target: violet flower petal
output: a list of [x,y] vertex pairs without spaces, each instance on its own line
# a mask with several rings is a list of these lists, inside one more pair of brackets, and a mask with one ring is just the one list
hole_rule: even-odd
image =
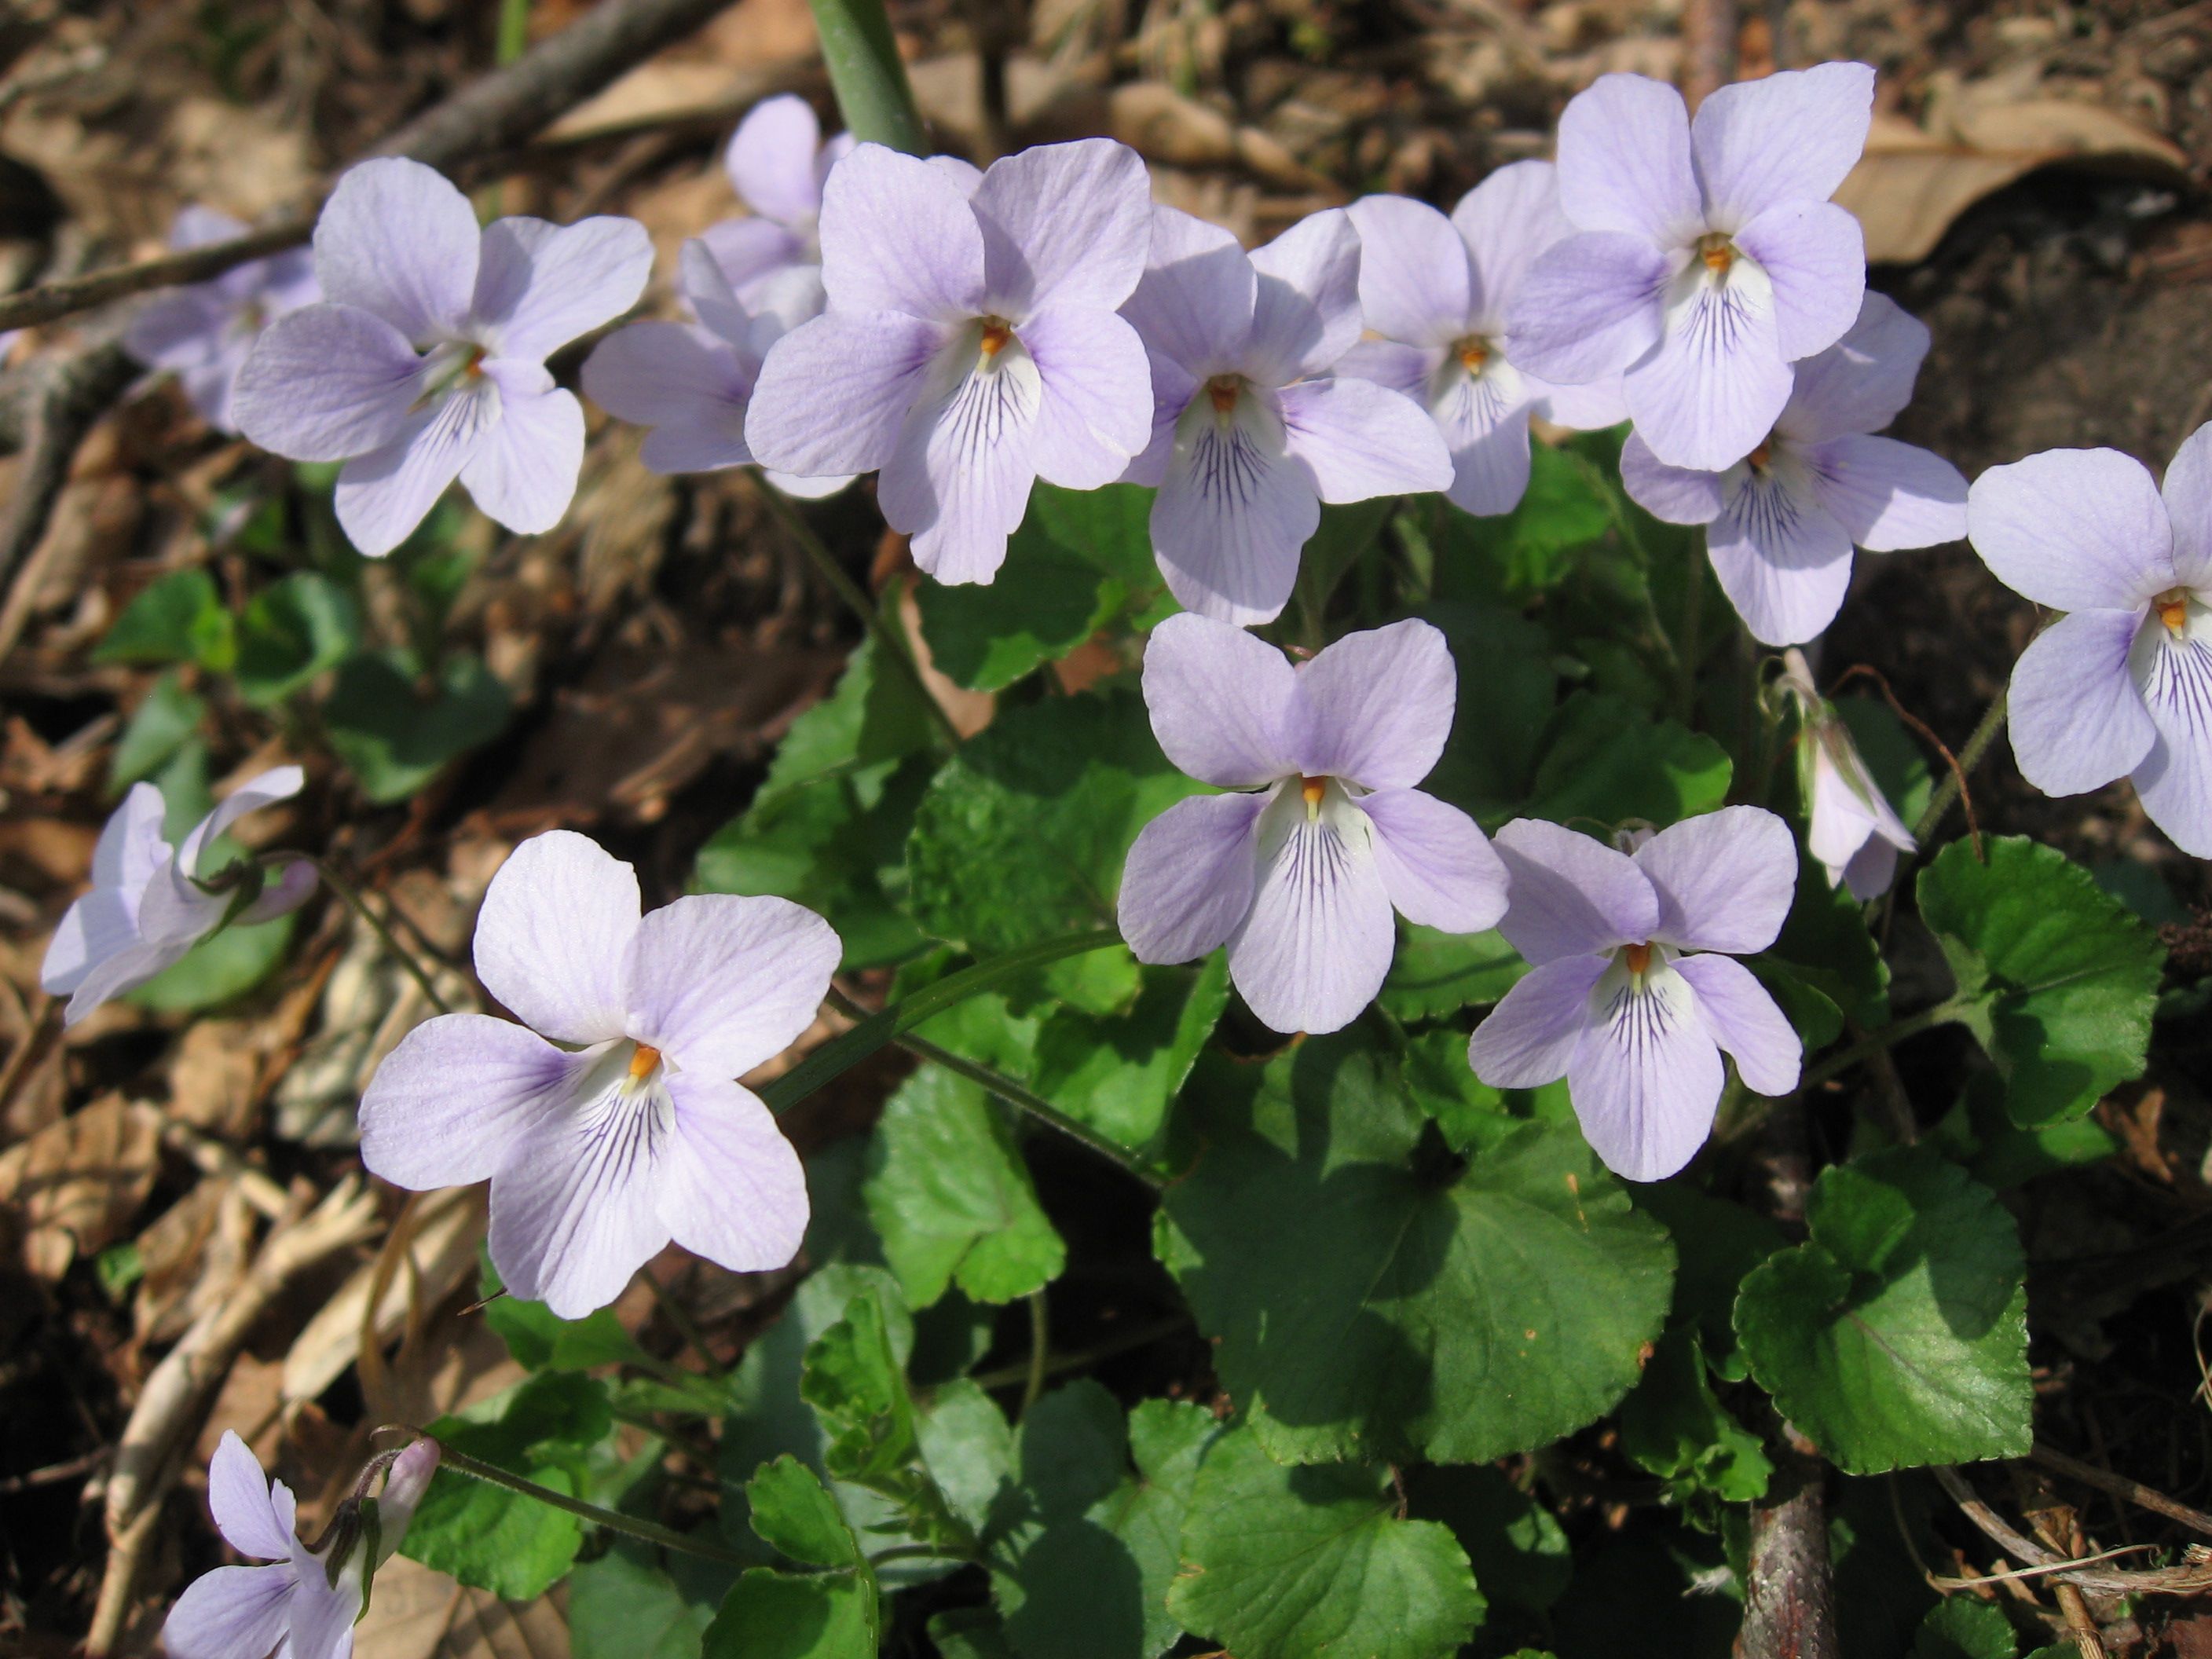
[[1853,550],[1850,536],[1812,494],[1810,484],[1771,475],[1746,478],[1708,532],[1708,554],[1719,583],[1747,629],[1762,643],[1780,646],[1810,641],[1827,628],[1839,611],[1848,588]]
[[1455,463],[1436,424],[1417,404],[1384,387],[1358,378],[1327,377],[1285,386],[1278,395],[1289,456],[1304,468],[1322,502],[1344,503],[1389,495],[1443,490],[1453,483]]
[[1431,205],[1401,196],[1376,195],[1360,198],[1347,210],[1359,237],[1358,294],[1364,325],[1389,340],[1419,346],[1445,346],[1465,332],[1474,302],[1469,243],[1449,219]]
[[1296,684],[1306,720],[1297,760],[1305,775],[1344,778],[1370,790],[1413,787],[1433,769],[1448,738],[1456,708],[1457,674],[1443,633],[1427,623],[1408,618],[1381,629],[1349,633],[1297,667]]
[[1358,234],[1348,214],[1334,209],[1310,215],[1249,256],[1256,283],[1253,322],[1240,367],[1255,381],[1275,387],[1326,370],[1358,340],[1361,330],[1358,290],[1360,250]]
[[994,162],[972,195],[975,215],[983,229],[991,305],[1019,321],[1056,307],[1112,311],[1129,298],[1145,269],[1152,221],[1149,183],[1143,161],[1130,147],[1103,137],[1031,147]]
[[623,1036],[629,1009],[625,965],[632,940],[640,929],[641,901],[635,870],[589,838],[568,830],[554,830],[525,840],[500,867],[486,891],[473,939],[477,974],[489,994],[532,1030],[561,1043],[591,1044]]
[[1567,1074],[1571,1101],[1587,1140],[1610,1170],[1629,1181],[1651,1182],[1674,1174],[1691,1160],[1709,1134],[1725,1077],[1719,1050],[1697,1006],[1697,993],[1677,968],[1654,965],[1641,992],[1626,992],[1607,1009],[1600,1009],[1573,1056]]
[[1657,459],[1638,433],[1632,433],[1624,445],[1620,459],[1620,476],[1625,490],[1639,506],[1662,521],[1683,525],[1707,525],[1717,520],[1726,508],[1725,471],[1671,466]]
[[1175,804],[1143,827],[1127,856],[1117,902],[1117,925],[1136,958],[1149,964],[1182,963],[1204,957],[1227,942],[1250,908],[1257,879],[1258,854],[1255,832],[1268,797],[1253,793],[1194,797]]
[[2157,728],[2130,672],[2130,657],[2143,617],[2135,611],[2083,610],[2063,617],[2032,641],[2014,666],[2007,710],[2010,738],[2020,770],[2031,784],[2046,794],[2063,796],[2101,787],[2142,765],[2158,739]]
[[572,1094],[592,1059],[560,1049],[522,1025],[479,1014],[437,1015],[408,1033],[378,1066],[362,1097],[359,1113],[363,1163],[392,1185],[416,1192],[489,1180],[517,1156],[527,1156],[533,1135]]
[[1320,503],[1310,475],[1286,454],[1280,417],[1261,394],[1249,392],[1240,398],[1235,420],[1224,428],[1200,411],[1187,439],[1178,435],[1149,517],[1155,557],[1172,593],[1188,610],[1244,626],[1272,620],[1287,603],[1295,584],[1300,550],[1320,524]]
[[349,306],[325,304],[307,307],[274,321],[260,336],[235,382],[230,413],[249,441],[273,453],[295,460],[340,461],[383,447],[400,438],[422,394],[422,362],[398,328],[368,311]]
[[1954,465],[1928,450],[1881,436],[1846,434],[1807,453],[1813,492],[1823,507],[1838,520],[1856,545],[1877,552],[1930,546],[1966,538],[1968,483]]
[[1246,631],[1196,614],[1182,613],[1165,618],[1151,634],[1145,653],[1141,684],[1152,729],[1169,760],[1185,775],[1224,788],[1255,788],[1296,773],[1304,725],[1298,675],[1280,650]]
[[697,895],[682,897],[643,916],[629,942],[624,964],[627,1035],[664,1052],[684,1071],[727,1079],[747,1072],[788,1046],[812,1024],[842,953],[840,938],[821,916],[788,900],[767,896]]
[[466,318],[477,278],[481,234],[474,211],[463,193],[430,167],[401,158],[382,158],[357,164],[341,178],[319,217],[313,240],[316,274],[327,301],[369,311],[388,322],[418,349],[458,336]]
[[889,311],[849,314],[833,311],[806,323],[780,339],[763,363],[744,422],[746,443],[762,465],[805,477],[848,476],[884,467],[896,453],[908,412],[923,393],[933,362],[948,338],[945,325]]
[[224,1431],[209,1468],[209,1504],[219,1533],[241,1553],[264,1560],[285,1561],[291,1556],[292,1532],[289,1522],[280,1519],[273,1504],[269,1479],[254,1455],[234,1430]]
[[1967,507],[1968,533],[1976,550],[1998,580],[2033,602],[2064,611],[2110,610],[2140,611],[2156,594],[2177,583],[2172,532],[2164,502],[2147,471],[2134,459],[2111,449],[2058,449],[1986,470],[1971,485]]
[[811,105],[796,94],[784,94],[760,101],[741,121],[725,149],[724,166],[734,190],[751,212],[769,221],[793,226],[811,221],[821,207],[821,180],[816,164],[822,141],[819,122]]
[[1610,231],[1577,235],[1555,245],[1536,258],[1508,309],[1506,355],[1516,366],[1554,382],[1572,385],[1601,380],[1644,358],[1661,340],[1663,331],[1661,297],[1672,273],[1666,256],[1656,246],[1638,236]]
[[1395,908],[1410,921],[1456,933],[1473,933],[1494,927],[1507,906],[1508,878],[1503,862],[1471,817],[1458,809],[1417,789],[1386,789],[1366,795],[1355,803],[1374,825],[1373,855],[1385,890]]
[[1494,335],[1505,330],[1507,310],[1538,255],[1577,231],[1560,206],[1557,169],[1548,161],[1532,160],[1510,163],[1492,172],[1462,198],[1451,212],[1450,222],[1464,243],[1474,276],[1467,318],[1481,333]]
[[1706,217],[1717,228],[1733,231],[1778,205],[1794,201],[1826,202],[1860,158],[1869,133],[1875,76],[1872,67],[1860,63],[1829,63],[1806,70],[1785,71],[1718,88],[1702,103],[1691,125],[1691,144]]
[[624,217],[596,216],[563,226],[526,216],[498,219],[484,229],[471,313],[471,331],[495,356],[539,363],[560,347],[618,318],[635,305],[652,271],[653,247],[642,224]]
[[571,1096],[543,1119],[524,1147],[492,1178],[489,1243],[494,1266],[512,1294],[544,1302],[562,1318],[580,1318],[619,1297],[635,1270],[668,1244],[672,1234],[659,1212],[672,1125],[661,1101],[625,1099],[617,1081],[603,1097]]
[[1253,325],[1258,281],[1253,264],[1231,232],[1176,210],[1162,206],[1153,209],[1146,270],[1121,310],[1152,352],[1170,357],[1195,380],[1237,367]]
[[760,1099],[732,1081],[679,1072],[666,1083],[674,1106],[674,1127],[664,1159],[659,1199],[660,1218],[675,1243],[733,1273],[770,1271],[789,1264],[803,1242],[811,1210],[805,1173],[797,1153]]
[[1756,977],[1732,956],[1698,953],[1680,957],[1672,964],[1696,991],[1695,1006],[1713,1040],[1735,1060],[1745,1085],[1754,1093],[1772,1097],[1788,1094],[1798,1085],[1803,1047],[1796,1031]]
[[2166,471],[2161,493],[2171,526],[2175,568],[2182,582],[2196,587],[2212,587],[2212,422],[2199,427],[2181,445]]
[[1684,101],[1673,88],[1640,75],[1606,74],[1570,101],[1559,121],[1557,147],[1560,202],[1566,216],[1583,231],[1626,233],[1654,247],[1680,246],[1703,230],[1703,209],[1692,161],[1691,126]]
[[1346,839],[1352,829],[1328,816],[1310,817],[1296,791],[1276,800],[1277,826],[1261,823],[1261,862],[1249,911],[1228,942],[1231,978],[1258,1019],[1277,1032],[1322,1034],[1343,1028],[1373,1000],[1387,975],[1397,941],[1393,908],[1376,863],[1367,848]]
[[1127,322],[1110,310],[1051,310],[1023,324],[1018,336],[1035,362],[1042,386],[1034,455],[1036,475],[1061,488],[1091,490],[1114,482],[1126,472],[1131,455],[1145,449],[1152,438],[1152,380],[1143,343]]
[[[1780,355],[1772,296],[1760,280],[1747,273],[1732,278],[1724,287],[1699,283],[1669,322],[1656,349],[1629,369],[1623,381],[1628,406],[1640,434],[1660,459],[1678,466],[1723,470],[1748,453],[1769,434],[1790,395],[1792,370]],[[1582,238],[1561,246],[1572,249]]]
[[219,1567],[197,1578],[179,1598],[163,1625],[162,1641],[170,1659],[239,1659],[240,1655],[265,1656],[290,1636],[293,1593],[298,1577],[289,1559],[272,1565]]
[[1856,321],[1833,345],[1796,363],[1793,393],[1777,426],[1784,434],[1809,444],[1845,434],[1877,432],[1890,423],[1911,400],[1917,374],[1931,343],[1928,328],[1884,295],[1871,289],[1865,294]]
[[1474,1030],[1468,1045],[1469,1066],[1484,1083],[1497,1088],[1534,1088],[1555,1082],[1565,1075],[1590,1020],[1589,995],[1608,963],[1602,957],[1576,954],[1539,964],[1516,981]]
[[1777,345],[1783,358],[1794,361],[1824,350],[1843,336],[1859,315],[1865,292],[1864,236],[1856,219],[1843,208],[1826,202],[1796,202],[1769,208],[1735,234],[1735,246],[1759,265],[1771,284]]
[[820,226],[824,288],[832,312],[896,312],[933,322],[961,322],[984,313],[986,295],[984,237],[974,211],[956,183],[927,163],[873,143],[862,143],[837,167],[825,185]]
[[1538,967],[1569,957],[1585,957],[1652,939],[1659,926],[1659,902],[1650,883],[1629,857],[1582,833],[1546,821],[1521,818],[1500,829],[1492,842],[1510,877],[1510,904],[1498,928],[1525,958]]
[[1633,854],[1633,861],[1657,896],[1659,918],[1651,937],[1688,950],[1744,954],[1766,949],[1778,934],[1794,896],[1799,866],[1794,840],[1784,820],[1762,808],[1734,805],[1682,820],[1652,836]]
[[483,364],[483,373],[500,387],[500,416],[463,465],[458,477],[478,507],[495,521],[517,534],[542,534],[557,526],[574,497],[582,464],[586,434],[582,407],[571,392],[554,386],[540,364],[496,357]]

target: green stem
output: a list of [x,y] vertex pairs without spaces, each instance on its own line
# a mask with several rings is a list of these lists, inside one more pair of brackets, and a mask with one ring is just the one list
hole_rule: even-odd
[[1706,581],[1706,556],[1704,531],[1697,531],[1691,535],[1685,592],[1679,635],[1675,643],[1680,671],[1679,692],[1680,720],[1692,729],[1696,726],[1697,678],[1700,660],[1701,616]]
[[810,0],[825,65],[846,126],[858,140],[879,143],[919,157],[928,153],[921,121],[882,0]]
[[1800,1091],[1808,1091],[1833,1079],[1848,1069],[1897,1043],[1939,1024],[1957,1021],[1964,1018],[1966,1005],[1954,998],[1894,1021],[1826,1058],[1804,1073],[1800,1084]]
[[1028,1296],[1030,1321],[1031,1347],[1024,1381],[1021,1407],[1024,1415],[1041,1398],[1047,1377],[1049,1353],[1049,1333],[1048,1311],[1042,1286]]
[[410,975],[434,1008],[441,1014],[451,1013],[453,1010],[438,991],[428,975],[413,954],[401,945],[388,926],[368,908],[360,892],[337,873],[327,859],[310,859],[325,884],[373,930],[383,945]]
[[764,479],[758,491],[771,514],[798,544],[839,599],[854,612],[882,652],[908,679],[920,702],[952,747],[957,749],[963,739],[947,713],[932,693],[908,648],[791,501]]
[[[1123,1334],[1091,1347],[1049,1358],[1044,1368],[1047,1377],[1083,1369],[1103,1360],[1144,1347],[1190,1327],[1192,1318],[1186,1313],[1176,1313]],[[1031,1361],[1025,1360],[989,1371],[971,1374],[970,1380],[987,1391],[1026,1384],[1031,1373]]]
[[[891,1039],[898,1047],[974,1083],[1001,1100],[1098,1153],[1156,1191],[1163,1188],[1164,1182],[1125,1148],[1063,1112],[1012,1079],[921,1037],[902,1034]],[[828,999],[833,1006],[852,1017],[866,1018],[866,1011],[832,988]]]
[[528,45],[531,0],[501,0],[498,18],[495,54],[497,65],[503,68],[520,59]]
[[788,1072],[757,1091],[772,1111],[781,1113],[918,1024],[969,997],[994,988],[1023,973],[1061,959],[1121,944],[1119,933],[1103,927],[1026,946],[946,976],[878,1012],[864,1018],[851,1030],[818,1048]]
[[1961,791],[1961,779],[1977,768],[2004,726],[2007,716],[2007,693],[2000,690],[1957,757],[1957,770],[1947,772],[1935,790],[1925,810],[1913,827],[1914,839],[1923,846],[1941,823]]
[[[443,1442],[438,1442],[441,1464],[462,1474],[521,1494],[592,1522],[667,1549],[732,1565],[744,1566],[754,1564],[749,1558],[708,1541],[640,1518],[610,1510],[535,1484],[499,1468],[457,1451]],[[436,1439],[418,1429],[408,1430],[422,1438]]]

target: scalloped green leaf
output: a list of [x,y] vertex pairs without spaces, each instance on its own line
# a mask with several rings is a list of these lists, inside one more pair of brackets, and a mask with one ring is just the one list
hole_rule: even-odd
[[1745,1278],[1734,1322],[1753,1376],[1830,1461],[1850,1474],[1874,1474],[1905,1467],[2024,1455],[2032,1443],[2032,1390],[2027,1361],[2025,1260],[2013,1219],[1989,1190],[1925,1147],[1888,1151],[1822,1171],[1808,1203],[1808,1242],[1775,1255]]
[[1243,1659],[1445,1659],[1467,1641],[1486,1612],[1466,1554],[1448,1527],[1436,1522],[1401,1520],[1391,1477],[1383,1468],[1340,1464],[1293,1468],[1276,1462],[1249,1429],[1229,1432],[1211,1448],[1197,1472],[1182,1540],[1182,1570],[1168,1592],[1168,1610],[1185,1628],[1218,1642]]
[[1572,1129],[1524,1122],[1462,1160],[1423,1133],[1425,1120],[1390,1060],[1352,1035],[1309,1041],[1261,1066],[1209,1061],[1188,1091],[1182,1114],[1197,1160],[1164,1194],[1155,1243],[1215,1347],[1219,1376],[1273,1455],[1300,1463],[1362,1457],[1477,1462],[1546,1443],[1596,1419],[1636,1382],[1640,1349],[1659,1332],[1668,1304],[1674,1252],[1662,1227],[1638,1212]]
[[2005,1079],[2008,1110],[2023,1127],[2084,1115],[2111,1087],[2142,1074],[2165,955],[2155,937],[2124,904],[2104,890],[2088,871],[2053,849],[2021,836],[1984,837],[1987,863],[1978,860],[1971,841],[1947,846],[1919,876],[1917,890],[1922,919],[1936,934],[1954,975],[1966,1023]]

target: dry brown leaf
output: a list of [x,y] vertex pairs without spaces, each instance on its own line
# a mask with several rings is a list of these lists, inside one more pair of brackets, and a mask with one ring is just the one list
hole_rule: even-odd
[[1972,204],[2043,167],[2061,163],[2178,183],[2186,179],[2186,157],[2173,144],[2128,118],[2097,106],[2047,97],[1998,104],[1962,96],[1941,136],[1895,116],[1876,114],[1863,156],[1834,198],[1860,220],[1870,263],[1915,264],[1933,251],[1953,223]]
[[152,1108],[113,1093],[47,1127],[0,1157],[0,1202],[14,1206],[21,1232],[23,1264],[33,1275],[58,1279],[78,1253],[98,1251],[119,1236],[151,1190],[159,1158],[160,1116]]
[[258,1027],[255,1023],[233,1019],[202,1019],[189,1024],[168,1070],[171,1111],[179,1119],[221,1139],[236,1144],[246,1139],[251,1128],[259,1060]]
[[522,1605],[504,1602],[485,1591],[463,1587],[403,1556],[394,1556],[375,1576],[369,1609],[354,1631],[355,1659],[568,1659],[569,1645],[566,1619],[553,1597]]
[[1269,182],[1299,190],[1330,190],[1329,182],[1305,168],[1280,142],[1255,128],[1237,126],[1224,114],[1158,82],[1139,82],[1115,87],[1109,99],[1109,132],[1151,161],[1186,167],[1240,166]]

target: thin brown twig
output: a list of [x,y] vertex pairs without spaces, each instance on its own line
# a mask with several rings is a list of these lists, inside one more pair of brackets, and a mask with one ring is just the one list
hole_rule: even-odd
[[2058,1474],[2165,1516],[2208,1536],[2212,1536],[2212,1516],[2128,1478],[2073,1457],[2038,1442],[2029,1453],[2032,1461]]
[[1832,697],[1854,678],[1862,676],[1874,679],[1893,712],[1941,754],[1956,783],[1959,798],[1966,819],[1978,861],[1986,863],[1977,817],[1964,769],[1954,754],[1929,726],[1905,708],[1895,695],[1887,678],[1879,670],[1868,664],[1855,664],[1846,670],[1829,688]]

